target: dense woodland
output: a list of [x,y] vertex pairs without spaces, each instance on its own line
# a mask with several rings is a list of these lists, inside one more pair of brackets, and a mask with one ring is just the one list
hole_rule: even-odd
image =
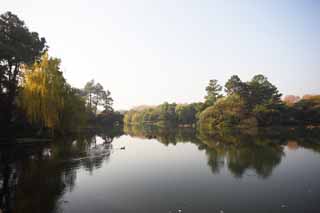
[[188,104],[164,103],[158,106],[152,106],[138,107],[130,110],[123,115],[112,108],[113,102],[110,91],[105,89],[100,83],[91,80],[82,88],[74,88],[66,80],[60,67],[60,59],[49,56],[49,47],[45,39],[36,32],[30,31],[22,20],[10,12],[6,12],[0,16],[0,116],[1,136],[38,135],[52,136],[56,134],[64,134],[99,128],[118,126],[122,124],[139,125],[148,124],[162,126],[199,127],[206,130],[219,130],[232,127],[241,129],[280,125],[285,126],[320,126],[320,95],[307,95],[301,98],[297,96],[287,96],[283,99],[277,88],[264,75],[257,75],[247,82],[243,82],[237,75],[231,76],[224,86],[219,85],[217,80],[210,80],[209,85],[205,88],[206,94],[204,102],[200,102]]
[[95,83],[94,80],[90,81],[81,89],[72,87],[66,80],[60,67],[61,60],[57,58],[50,57],[48,52],[49,48],[44,37],[39,37],[37,32],[30,31],[22,20],[10,12],[6,12],[0,16],[0,123],[2,136],[14,136],[27,134],[42,135],[66,134],[92,128],[96,128],[100,126],[110,126],[117,125],[122,122],[122,115],[114,111],[112,107],[113,102],[110,91],[104,89],[100,83]]

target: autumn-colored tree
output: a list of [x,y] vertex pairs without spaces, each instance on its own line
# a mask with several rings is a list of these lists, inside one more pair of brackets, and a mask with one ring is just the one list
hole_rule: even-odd
[[21,106],[25,111],[27,116],[31,123],[36,123],[42,126],[54,129],[58,128],[60,121],[60,114],[63,110],[64,106],[64,98],[65,86],[66,82],[59,67],[60,65],[60,60],[55,58],[50,58],[46,52],[42,57],[40,62],[36,62],[34,65],[25,68],[23,84],[21,95]]
[[296,103],[301,99],[299,96],[291,95],[287,95],[283,98],[283,102],[287,104],[288,106],[292,106]]
[[46,128],[52,130],[56,130],[61,133],[71,131],[75,131],[86,124],[87,116],[85,105],[85,101],[79,92],[80,90],[72,88],[66,81],[63,76],[63,74],[60,69],[60,60],[56,58],[50,58],[46,52],[42,57],[40,62],[37,62],[31,66],[25,67],[24,75],[20,97],[20,103],[21,107],[26,114],[28,119],[31,123],[41,127],[41,129]]

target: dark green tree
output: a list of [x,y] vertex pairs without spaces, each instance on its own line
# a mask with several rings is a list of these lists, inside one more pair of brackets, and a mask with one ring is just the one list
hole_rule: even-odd
[[229,95],[236,94],[243,98],[247,98],[248,94],[249,96],[249,91],[248,86],[246,83],[242,82],[240,78],[236,75],[234,75],[226,82],[225,87],[225,92]]
[[2,117],[0,114],[0,118],[5,124],[5,126],[9,126],[13,118],[13,112],[15,109],[15,100],[17,96],[19,78],[24,64],[30,65],[35,61],[40,59],[41,55],[45,52],[47,48],[45,39],[39,37],[38,33],[29,31],[25,23],[16,16],[10,12],[5,13],[0,15],[0,103]]
[[272,84],[268,81],[267,77],[264,76],[260,74],[253,77],[253,78],[248,84],[250,91],[250,105],[253,106],[261,104],[267,104],[271,103],[273,104],[280,103],[282,94],[280,94],[277,88]]

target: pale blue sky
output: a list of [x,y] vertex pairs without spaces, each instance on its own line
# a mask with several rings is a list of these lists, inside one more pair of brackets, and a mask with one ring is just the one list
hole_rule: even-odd
[[255,74],[265,74],[279,89],[284,94],[293,94],[320,93],[320,0],[309,0],[256,0],[207,0],[181,1],[165,0],[68,0],[9,0],[1,2],[0,12],[11,11],[23,19],[31,30],[38,32],[47,39],[51,55],[62,59],[62,65],[67,79],[73,86],[80,87],[93,78],[112,92],[116,109],[124,109],[143,104],[159,104],[165,101],[180,103],[202,101],[205,94],[205,87],[210,79],[217,79],[222,85],[232,74],[238,74],[242,80],[248,80]]

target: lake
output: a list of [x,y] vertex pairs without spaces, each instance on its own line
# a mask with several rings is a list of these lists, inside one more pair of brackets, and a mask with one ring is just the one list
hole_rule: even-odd
[[126,127],[123,132],[103,132],[96,135],[83,135],[75,137],[65,137],[46,144],[30,144],[0,147],[1,162],[0,185],[0,209],[4,212],[42,213],[47,212],[68,212],[72,213],[89,212],[140,212],[173,212],[215,212],[219,213],[240,212],[264,213],[283,212],[297,213],[306,212],[315,213],[320,211],[320,141],[317,133],[305,133],[296,136],[275,131],[267,136],[247,134],[242,135],[226,134],[215,136],[197,133],[192,129],[141,129],[133,127]]

